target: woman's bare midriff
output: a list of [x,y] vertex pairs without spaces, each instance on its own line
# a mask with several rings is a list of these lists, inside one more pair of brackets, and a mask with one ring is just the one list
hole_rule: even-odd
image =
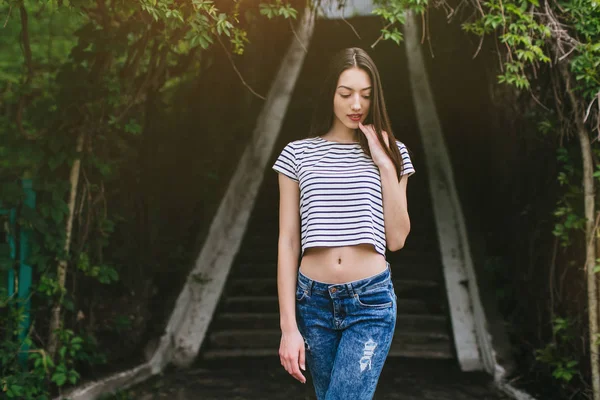
[[377,252],[373,246],[369,244],[358,244],[360,245],[333,247],[313,247],[305,249],[300,265],[300,271],[309,278],[316,281],[333,284],[344,283],[362,279],[372,276],[384,271],[387,267],[385,257]]

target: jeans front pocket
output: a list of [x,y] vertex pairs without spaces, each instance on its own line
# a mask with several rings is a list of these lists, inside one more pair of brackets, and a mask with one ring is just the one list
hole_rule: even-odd
[[356,301],[361,307],[368,308],[389,308],[393,306],[394,296],[393,290],[388,287],[383,287],[371,290],[360,293],[355,293],[354,298],[355,296]]
[[299,286],[298,286],[296,290],[296,301],[299,302],[304,301],[308,296],[308,290]]

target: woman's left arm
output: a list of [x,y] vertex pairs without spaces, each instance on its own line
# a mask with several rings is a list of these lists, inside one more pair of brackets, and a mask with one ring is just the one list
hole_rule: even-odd
[[391,160],[378,166],[381,178],[385,232],[387,246],[390,251],[396,251],[402,248],[410,231],[410,220],[407,207],[407,202],[406,191],[408,179],[408,175],[402,175],[399,183],[394,165]]
[[[359,122],[359,127],[367,139],[371,154],[373,160],[380,172],[382,191],[384,218],[384,224],[387,247],[391,251],[396,251],[402,248],[410,231],[410,221],[407,208],[406,190],[408,178],[408,174],[402,175],[399,183],[396,169],[394,164],[383,149],[377,137],[373,125],[364,125]],[[386,145],[390,146],[388,134],[383,131],[383,138]]]

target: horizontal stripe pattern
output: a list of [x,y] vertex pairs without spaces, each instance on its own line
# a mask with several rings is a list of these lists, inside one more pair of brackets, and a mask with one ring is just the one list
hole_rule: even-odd
[[[315,137],[289,142],[283,149],[272,167],[277,172],[283,174],[299,184],[300,194],[301,245],[303,254],[307,247],[326,247],[355,245],[364,243],[373,245],[378,253],[385,255],[386,246],[381,182],[379,170],[370,157],[365,154],[358,143],[339,143]],[[411,175],[415,172],[407,148],[403,143],[396,141],[403,161],[403,175]]]

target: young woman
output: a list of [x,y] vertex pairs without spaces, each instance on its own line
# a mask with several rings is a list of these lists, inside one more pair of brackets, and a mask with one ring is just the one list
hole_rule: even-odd
[[272,168],[279,173],[280,195],[278,257],[278,291],[282,334],[279,352],[282,365],[294,377],[305,384],[305,360],[311,374],[318,399],[371,399],[392,341],[396,318],[396,297],[392,283],[390,267],[385,256],[386,246],[391,252],[401,249],[410,230],[406,195],[407,177],[414,172],[406,147],[393,136],[385,105],[379,74],[374,63],[365,51],[359,48],[348,48],[333,57],[321,102],[316,107],[311,136],[286,144]]

